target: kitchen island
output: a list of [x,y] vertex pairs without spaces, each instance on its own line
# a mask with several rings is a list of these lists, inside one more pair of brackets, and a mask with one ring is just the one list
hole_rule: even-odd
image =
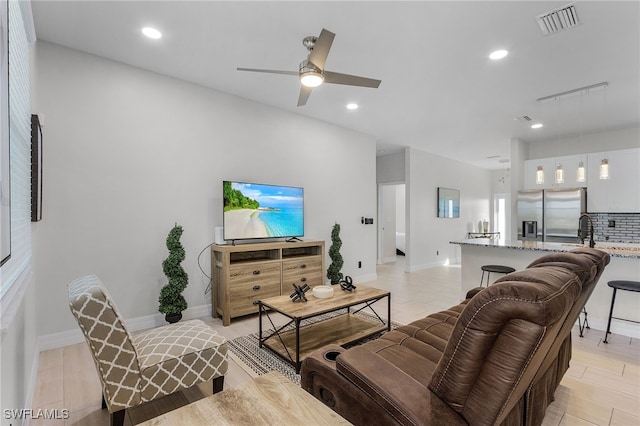
[[[463,298],[467,291],[480,285],[480,280],[482,275],[481,266],[492,264],[510,266],[518,270],[523,269],[534,260],[551,252],[566,252],[583,245],[577,244],[541,242],[537,241],[510,241],[485,239],[481,238],[450,242],[461,246],[461,294]],[[589,324],[592,329],[601,330],[604,338],[611,301],[612,289],[606,285],[609,280],[625,280],[640,281],[640,244],[632,244],[597,242],[595,248],[608,252],[612,260],[605,269],[586,306]],[[640,322],[640,293],[618,292],[615,305],[614,316]],[[640,324],[631,323],[613,319],[611,332],[640,339]],[[501,277],[501,274],[491,274],[491,282]]]

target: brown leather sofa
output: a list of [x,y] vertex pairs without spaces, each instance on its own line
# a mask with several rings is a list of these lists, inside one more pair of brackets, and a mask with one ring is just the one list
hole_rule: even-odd
[[539,425],[568,366],[571,355],[571,330],[609,260],[609,255],[596,249],[580,248],[570,252],[549,254],[531,263],[526,269],[504,276],[491,286],[472,290],[461,304],[398,328],[362,345],[346,349],[333,345],[319,349],[303,361],[301,373],[302,387],[355,425],[399,424],[404,425]]

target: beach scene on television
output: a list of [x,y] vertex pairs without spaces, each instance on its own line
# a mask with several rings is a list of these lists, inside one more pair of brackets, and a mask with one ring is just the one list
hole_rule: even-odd
[[223,181],[224,212],[224,240],[263,238],[291,237],[304,235],[304,211],[303,188],[238,182]]

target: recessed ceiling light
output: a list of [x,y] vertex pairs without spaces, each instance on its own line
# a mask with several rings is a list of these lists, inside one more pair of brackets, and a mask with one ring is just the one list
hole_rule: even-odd
[[489,55],[489,58],[493,60],[498,60],[503,58],[507,56],[508,55],[508,51],[503,49],[499,50],[497,50],[493,52]]
[[538,129],[543,127],[543,124],[541,123],[534,123],[536,124],[532,124],[531,127],[533,129]]
[[142,29],[142,33],[146,36],[153,39],[159,39],[162,37],[162,33],[158,30],[154,28],[150,27],[145,27]]
[[346,107],[347,109],[352,110],[358,109],[359,105],[355,103],[350,103],[346,105]]

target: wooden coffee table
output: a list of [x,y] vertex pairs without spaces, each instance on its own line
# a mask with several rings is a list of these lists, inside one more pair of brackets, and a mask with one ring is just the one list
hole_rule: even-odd
[[[293,365],[298,373],[303,359],[316,349],[330,343],[343,345],[354,342],[384,330],[391,330],[391,313],[390,292],[361,285],[351,292],[343,291],[336,286],[332,298],[317,299],[308,291],[307,296],[308,302],[293,302],[289,296],[276,296],[259,301],[259,347],[265,346]],[[387,297],[387,318],[386,322],[373,310],[372,303]],[[337,311],[345,308],[345,313],[301,327],[301,321]],[[276,327],[270,317],[271,311],[279,313],[291,319],[285,326]],[[267,318],[275,331],[263,337],[263,318]],[[366,308],[374,315],[370,317],[356,314]],[[292,324],[294,328],[283,331]]]
[[266,425],[295,426],[308,424],[343,425],[351,424],[310,394],[284,377],[279,372],[273,371],[253,379],[240,387],[228,389],[139,424],[144,426],[205,425],[209,424],[222,425]]

